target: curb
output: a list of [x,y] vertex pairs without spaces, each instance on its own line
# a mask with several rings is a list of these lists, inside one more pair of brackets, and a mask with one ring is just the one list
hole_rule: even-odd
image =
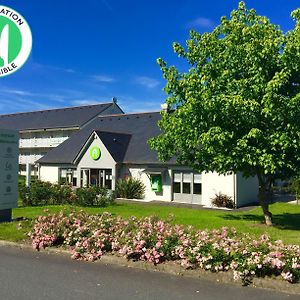
[[[128,260],[126,258],[114,255],[103,255],[100,260],[93,262],[96,263],[100,263],[108,265],[114,265],[123,267],[132,268],[154,272],[159,272],[177,276],[181,276],[206,280],[208,280],[220,283],[231,284],[241,286],[241,283],[233,280],[232,272],[224,272],[214,273],[199,269],[189,270],[184,268],[176,262],[166,262],[161,264],[155,265],[142,261],[136,261],[136,262]],[[255,288],[261,288],[289,294],[293,294],[300,295],[300,283],[294,284],[289,283],[279,278],[269,278],[254,278],[252,282],[249,286]],[[9,247],[14,247],[31,251],[35,251],[30,244],[12,242],[10,241],[0,240],[0,247],[4,246]],[[67,250],[59,248],[47,248],[40,251],[43,253],[70,256],[70,252]]]

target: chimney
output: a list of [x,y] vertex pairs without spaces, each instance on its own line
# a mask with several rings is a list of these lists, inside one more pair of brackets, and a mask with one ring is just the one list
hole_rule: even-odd
[[166,103],[165,103],[161,104],[161,106],[162,111],[163,111],[167,113],[171,112],[170,111],[170,108],[168,104]]

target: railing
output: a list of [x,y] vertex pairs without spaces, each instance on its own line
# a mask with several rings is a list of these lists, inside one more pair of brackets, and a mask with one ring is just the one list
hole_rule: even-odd
[[38,138],[24,139],[20,139],[19,146],[21,148],[45,148],[56,147],[67,139],[69,138],[67,137],[56,137],[54,138]]
[[19,155],[19,164],[24,164],[28,163],[33,164],[44,155],[34,154],[36,155]]

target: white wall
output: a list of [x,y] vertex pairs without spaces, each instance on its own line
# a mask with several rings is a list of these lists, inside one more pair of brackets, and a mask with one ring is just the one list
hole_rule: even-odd
[[233,198],[234,201],[234,193],[235,195],[234,188],[234,174],[230,175],[220,175],[215,172],[204,173],[203,171],[202,176],[202,204],[205,205],[211,206],[211,198],[215,198],[215,194],[222,193]]
[[[90,145],[86,145],[83,150],[84,152],[82,157],[81,157],[77,167],[78,176],[77,183],[78,187],[80,184],[80,170],[85,168],[92,169],[112,169],[112,188],[114,191],[115,187],[116,176],[115,172],[116,168],[116,163],[100,139],[96,134],[95,137],[92,141]],[[90,149],[95,146],[96,146],[100,148],[101,152],[101,157],[97,160],[93,160],[90,155]]]
[[39,172],[40,180],[49,182],[53,183],[57,183],[59,179],[59,167],[57,166],[45,166],[41,165],[40,168]]
[[[149,174],[146,173],[145,170],[148,167],[145,165],[132,165],[130,166],[124,166],[120,171],[119,178],[124,178],[127,176],[131,176],[135,178],[140,179],[144,184],[146,188],[145,193],[145,197],[144,199],[149,201],[153,200],[164,201],[171,201],[172,197],[171,187],[172,185],[171,176],[171,170],[166,170],[166,171],[162,173],[162,192],[159,193],[152,191],[151,186]],[[163,167],[158,167],[159,170]],[[152,168],[150,169],[156,169],[154,168],[150,167]]]
[[[84,148],[84,153],[80,160],[78,164],[78,168],[92,168],[97,169],[114,168],[116,163],[102,142],[97,135],[94,136],[96,137],[89,146]],[[101,157],[97,160],[93,160],[90,155],[90,149],[95,146],[96,146],[100,148],[101,152]]]
[[237,205],[238,207],[243,206],[257,202],[258,202],[258,190],[259,186],[257,177],[252,177],[246,178],[241,175],[243,174],[239,172],[238,174],[237,172]]

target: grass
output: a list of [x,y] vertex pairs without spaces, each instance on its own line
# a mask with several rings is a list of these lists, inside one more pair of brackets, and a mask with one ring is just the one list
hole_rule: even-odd
[[187,225],[192,225],[199,229],[213,229],[223,227],[235,227],[238,232],[251,234],[254,237],[258,237],[263,234],[268,234],[273,240],[280,239],[287,243],[300,245],[300,206],[283,203],[276,203],[271,205],[271,210],[274,216],[274,227],[267,227],[262,224],[263,218],[260,207],[244,212],[205,210],[197,210],[189,208],[182,208],[143,203],[118,203],[118,204],[104,208],[89,207],[85,208],[66,206],[25,207],[20,207],[13,210],[13,218],[24,217],[25,221],[18,221],[0,224],[0,239],[14,241],[23,241],[27,239],[26,234],[30,229],[32,219],[39,215],[45,214],[44,210],[47,209],[52,213],[56,213],[64,209],[69,211],[82,209],[91,214],[98,214],[107,211],[115,215],[119,215],[127,218],[131,216],[140,217],[154,215],[164,219],[171,215],[173,216],[173,222],[178,224]]

